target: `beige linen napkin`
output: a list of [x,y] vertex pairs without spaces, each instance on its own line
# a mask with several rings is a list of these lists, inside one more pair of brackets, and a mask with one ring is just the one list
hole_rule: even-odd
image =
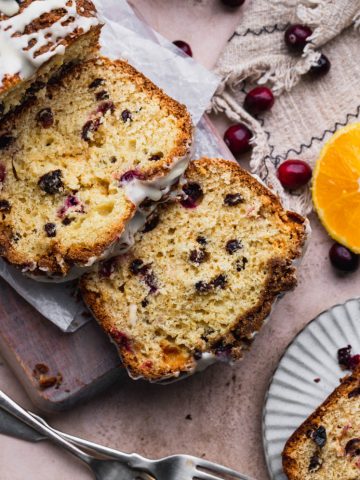
[[[308,187],[293,193],[284,191],[276,176],[276,170],[279,164],[288,158],[301,158],[313,165],[325,140],[342,126],[359,119],[360,111],[360,38],[358,31],[360,24],[360,0],[247,0],[242,8],[241,23],[229,40],[215,68],[215,72],[221,76],[222,81],[212,101],[213,112],[224,112],[233,121],[246,123],[254,133],[254,144],[250,165],[252,172],[257,174],[278,193],[286,207],[307,215],[311,210],[311,197]],[[267,84],[277,97],[274,108],[256,120],[241,108],[245,95],[256,84]],[[284,31],[292,23],[306,24],[312,28],[313,33],[302,55],[298,56],[289,53],[284,42]],[[310,80],[306,74],[319,57],[321,51],[327,55],[332,65],[330,72],[322,78]]]

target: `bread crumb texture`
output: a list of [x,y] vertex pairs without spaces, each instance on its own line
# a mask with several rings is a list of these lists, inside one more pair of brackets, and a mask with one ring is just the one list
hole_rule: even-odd
[[135,207],[125,195],[123,179],[130,176],[147,180],[163,176],[178,158],[187,154],[192,132],[190,117],[184,107],[168,97],[148,80],[125,62],[97,58],[65,70],[44,88],[41,95],[5,118],[0,125],[0,253],[11,263],[38,274],[66,275],[72,265],[85,265],[100,255],[119,238],[127,221],[134,215]]
[[124,362],[132,375],[157,380],[191,371],[205,352],[210,352],[220,359],[238,359],[250,344],[268,314],[277,295],[292,288],[296,283],[293,260],[299,256],[305,235],[304,218],[283,210],[277,198],[267,189],[234,162],[205,158],[191,163],[186,172],[184,185],[178,198],[160,206],[154,217],[149,220],[131,252],[114,260],[110,266],[100,265],[96,272],[84,276],[81,283],[84,298],[103,327],[117,345]]
[[345,378],[342,383],[314,413],[296,431],[287,442],[283,452],[283,462],[284,470],[289,480],[359,480],[360,476],[360,368],[351,375]]

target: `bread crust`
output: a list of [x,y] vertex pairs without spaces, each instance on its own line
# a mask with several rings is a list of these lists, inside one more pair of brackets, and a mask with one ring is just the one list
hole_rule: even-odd
[[[54,85],[49,85],[48,89],[66,88],[66,85],[70,78],[76,78],[84,68],[94,63],[104,69],[116,71],[129,77],[139,91],[146,92],[149,98],[156,98],[167,111],[177,119],[178,136],[174,146],[166,156],[150,165],[142,168],[141,173],[143,181],[150,181],[159,179],[171,172],[172,167],[178,160],[186,159],[189,154],[193,130],[191,118],[185,106],[180,104],[168,96],[141,73],[126,62],[121,60],[113,61],[104,57],[100,57],[77,65],[72,66],[65,70]],[[54,239],[48,251],[37,262],[36,269],[32,264],[33,260],[21,254],[11,242],[12,232],[7,228],[2,228],[0,221],[0,255],[12,264],[26,270],[31,270],[31,274],[37,276],[52,275],[61,277],[66,275],[72,266],[85,266],[94,257],[99,257],[116,242],[125,229],[127,223],[135,214],[137,207],[127,198],[126,208],[116,225],[105,234],[99,236],[93,245],[74,245],[66,250]],[[32,99],[22,105],[15,111],[11,112],[0,121],[0,132],[12,131],[12,125],[19,121],[19,116],[27,111],[32,109],[36,100]]]
[[327,398],[300,426],[292,435],[287,442],[282,453],[282,459],[283,469],[289,480],[304,480],[303,473],[299,467],[297,460],[296,461],[297,455],[298,447],[307,436],[308,431],[315,426],[320,426],[324,417],[329,410],[336,406],[340,398],[346,397],[356,388],[360,388],[360,367],[353,372],[342,379],[340,384]]
[[[269,275],[263,293],[256,306],[243,315],[236,318],[232,325],[230,324],[226,338],[219,336],[213,341],[211,352],[215,353],[219,345],[223,342],[231,348],[232,358],[237,359],[242,357],[244,350],[248,349],[253,341],[254,333],[258,331],[270,313],[271,309],[276,298],[279,294],[295,287],[296,283],[295,269],[292,262],[301,255],[301,251],[306,237],[305,230],[305,221],[299,214],[284,211],[278,198],[269,190],[236,163],[221,159],[204,158],[190,163],[185,174],[185,179],[196,173],[206,176],[213,166],[231,170],[238,180],[245,184],[257,195],[265,195],[271,203],[272,208],[284,218],[291,223],[294,236],[296,235],[297,241],[293,252],[286,258],[273,259],[269,267]],[[196,364],[193,357],[180,354],[177,363],[155,370],[139,365],[135,355],[130,349],[115,342],[111,335],[113,327],[113,319],[106,309],[105,300],[99,291],[95,292],[88,287],[87,280],[91,274],[82,276],[80,286],[85,303],[89,306],[98,322],[116,345],[123,361],[133,378],[142,377],[152,381],[156,381],[193,370]],[[160,207],[166,209],[166,204]],[[132,339],[136,344],[136,339]]]

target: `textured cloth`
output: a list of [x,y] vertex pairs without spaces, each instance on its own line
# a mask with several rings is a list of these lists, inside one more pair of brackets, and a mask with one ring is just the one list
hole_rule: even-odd
[[[313,166],[324,142],[340,127],[358,119],[360,114],[360,39],[358,32],[360,25],[360,0],[248,0],[242,8],[241,23],[229,40],[215,68],[215,72],[222,78],[221,83],[212,101],[213,112],[224,112],[231,121],[245,123],[254,133],[250,168],[278,193],[286,207],[307,215],[311,210],[311,196],[308,187],[292,193],[284,191],[276,176],[276,168],[286,159],[299,158],[309,162]],[[277,97],[273,110],[255,119],[242,108],[244,96],[256,84],[267,84]],[[302,55],[290,54],[284,42],[284,33],[288,26],[295,23],[305,24],[312,28],[313,33]],[[305,75],[318,60],[322,51],[332,63],[331,71],[326,76],[311,80]]]

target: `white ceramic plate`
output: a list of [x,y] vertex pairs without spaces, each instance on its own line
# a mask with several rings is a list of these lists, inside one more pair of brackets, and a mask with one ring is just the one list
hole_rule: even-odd
[[[353,353],[360,353],[360,299],[352,299],[341,305],[337,305],[319,315],[304,328],[295,338],[285,352],[272,379],[265,401],[263,416],[263,440],[266,459],[271,480],[287,480],[282,470],[281,454],[286,441],[299,426],[325,399],[339,384],[339,379],[345,375],[338,365],[337,356],[337,350],[350,344],[353,348]],[[320,379],[318,383],[313,380]]]

